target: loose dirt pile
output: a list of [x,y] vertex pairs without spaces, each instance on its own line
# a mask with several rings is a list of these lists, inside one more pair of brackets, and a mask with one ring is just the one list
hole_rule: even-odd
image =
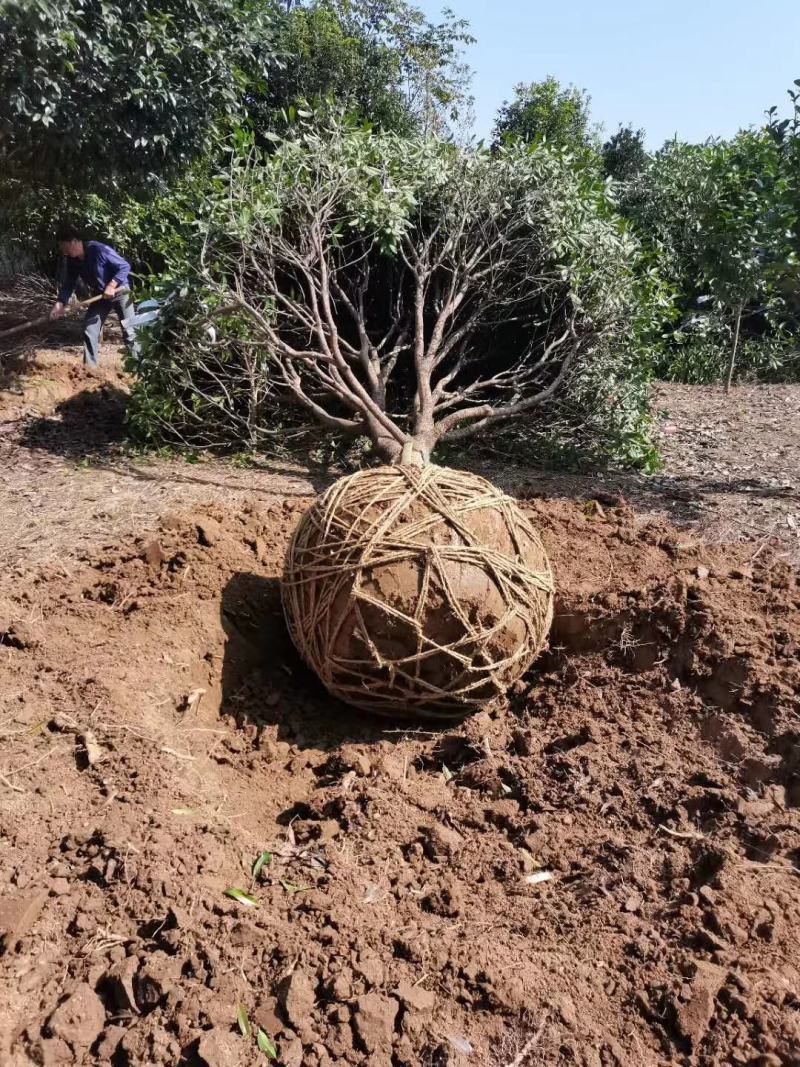
[[[157,536],[132,537],[57,565],[5,572],[0,601],[0,898],[1,1064],[243,1065],[269,1062],[255,1044],[256,1027],[268,1035],[285,1067],[342,1065],[725,1064],[774,1066],[800,1063],[800,668],[800,587],[796,573],[762,553],[753,561],[704,546],[662,524],[639,524],[629,510],[530,500],[524,505],[542,529],[560,590],[550,651],[512,695],[509,708],[441,732],[388,728],[333,701],[300,664],[282,621],[277,577],[288,537],[306,502],[289,500],[260,509],[210,510],[164,520]],[[251,907],[225,894],[234,887],[258,901]],[[265,850],[272,857],[252,879],[253,865]],[[243,1010],[254,1033],[247,1037],[236,1023]]]

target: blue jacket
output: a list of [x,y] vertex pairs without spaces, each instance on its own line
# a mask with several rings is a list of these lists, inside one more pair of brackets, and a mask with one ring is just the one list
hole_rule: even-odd
[[93,294],[100,294],[109,282],[114,281],[120,287],[128,287],[130,264],[124,259],[110,246],[97,241],[84,241],[84,259],[68,258],[66,277],[58,295],[58,300],[65,304],[69,301],[79,277],[83,279]]

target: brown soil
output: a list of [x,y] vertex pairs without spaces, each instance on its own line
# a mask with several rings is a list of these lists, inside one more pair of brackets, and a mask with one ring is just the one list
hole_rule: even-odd
[[[85,475],[98,502],[117,484],[128,508],[101,521],[71,505],[37,521],[40,537],[66,529],[58,553],[10,551],[0,590],[0,1057],[2,1065],[255,1065],[269,1060],[236,1025],[239,1009],[275,1043],[284,1067],[340,1065],[621,1065],[728,1064],[779,1067],[800,1063],[800,665],[800,582],[771,546],[712,545],[620,504],[540,499],[541,479],[520,476],[524,509],[542,531],[559,590],[550,650],[511,695],[508,706],[444,731],[389,726],[334,702],[302,666],[285,633],[277,582],[288,537],[311,498],[313,474],[287,483],[260,471],[255,492],[233,471],[229,486],[171,480],[163,464],[143,484],[114,463],[86,472],[24,439],[37,415],[21,415],[7,434],[9,456],[47,465],[27,473],[32,506],[55,507],[74,479]],[[255,908],[225,895],[233,887],[253,895]],[[267,849],[272,857],[252,879],[253,862]],[[7,486],[26,483],[6,468]]]

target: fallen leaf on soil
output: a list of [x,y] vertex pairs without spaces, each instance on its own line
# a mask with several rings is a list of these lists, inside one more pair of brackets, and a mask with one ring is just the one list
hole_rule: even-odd
[[298,885],[282,879],[280,883],[287,893],[293,894],[311,889],[313,887],[309,885]]
[[270,864],[271,860],[271,853],[268,851],[263,851],[254,863],[252,870],[252,878],[256,879],[264,866]]
[[258,907],[259,903],[256,899],[250,896],[240,889],[234,887],[225,890],[225,894],[243,905],[250,907]]
[[268,1036],[263,1030],[259,1029],[256,1040],[258,1048],[271,1059],[277,1060],[278,1056],[277,1048]]
[[240,1004],[237,1010],[237,1023],[241,1032],[244,1037],[249,1037],[251,1034],[251,1027],[246,1009]]

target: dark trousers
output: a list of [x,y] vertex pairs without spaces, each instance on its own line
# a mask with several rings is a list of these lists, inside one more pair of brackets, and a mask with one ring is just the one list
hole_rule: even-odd
[[109,313],[113,309],[119,318],[126,346],[130,354],[135,357],[138,353],[138,347],[132,321],[134,317],[134,306],[130,294],[126,293],[111,300],[103,299],[88,307],[84,322],[84,365],[95,367],[98,365],[100,337],[103,325]]

